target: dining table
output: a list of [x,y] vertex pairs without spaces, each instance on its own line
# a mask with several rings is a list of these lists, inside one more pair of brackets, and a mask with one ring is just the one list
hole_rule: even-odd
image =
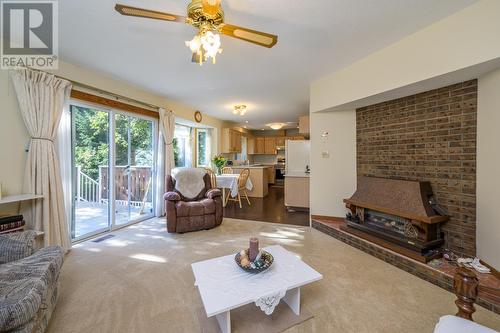
[[[226,195],[231,195],[231,197],[236,197],[238,194],[238,184],[239,174],[221,174],[216,176],[217,187],[222,189],[222,193],[223,205],[225,208],[226,204]],[[245,186],[247,190],[252,191],[253,185],[249,177]],[[229,190],[229,193],[226,192],[226,189]]]

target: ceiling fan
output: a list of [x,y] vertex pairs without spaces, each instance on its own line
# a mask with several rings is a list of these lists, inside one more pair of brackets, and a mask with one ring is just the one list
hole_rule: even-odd
[[278,36],[263,32],[224,23],[224,12],[221,6],[221,0],[191,0],[187,8],[187,17],[156,11],[119,4],[116,4],[115,10],[123,15],[148,18],[174,22],[181,22],[189,24],[198,29],[198,32],[192,40],[184,43],[188,46],[192,52],[192,61],[200,64],[210,59],[215,65],[216,55],[222,52],[220,34],[222,34],[265,47],[270,48],[277,44]]

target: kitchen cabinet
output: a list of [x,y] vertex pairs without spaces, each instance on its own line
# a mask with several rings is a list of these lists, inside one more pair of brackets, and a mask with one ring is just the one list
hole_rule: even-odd
[[285,139],[287,138],[283,137],[277,137],[275,138],[276,140],[276,146],[285,146]]
[[276,142],[275,137],[265,137],[265,154],[269,154],[273,155],[277,154],[276,147]]
[[274,166],[270,166],[270,167],[266,169],[268,174],[267,173],[268,179],[268,183],[271,184],[275,184],[275,178],[276,174],[275,172],[275,168]]
[[300,176],[290,176],[286,175],[285,178],[284,202],[286,207],[290,207],[309,208],[309,192],[310,180],[308,175]]
[[309,116],[302,116],[300,117],[299,118],[299,133],[308,136],[310,132],[310,120]]
[[255,154],[255,148],[256,144],[255,139],[254,137],[248,136],[247,139],[247,154],[250,155]]
[[248,154],[256,154],[277,155],[277,147],[284,147],[287,140],[305,140],[305,137],[297,135],[298,136],[291,136],[287,137],[283,136],[258,136],[249,138],[247,142],[247,148]]
[[222,131],[222,153],[241,153],[242,148],[241,141],[242,134],[238,131],[228,128],[224,128]]
[[248,197],[257,197],[261,198],[268,195],[269,177],[270,170],[274,170],[274,166],[248,166],[242,165],[240,166],[233,166],[232,168],[234,174],[239,174],[244,169],[249,169],[250,173],[249,177],[253,185],[252,190],[247,190]]
[[255,140],[255,145],[254,154],[265,154],[265,138],[263,137],[256,137]]

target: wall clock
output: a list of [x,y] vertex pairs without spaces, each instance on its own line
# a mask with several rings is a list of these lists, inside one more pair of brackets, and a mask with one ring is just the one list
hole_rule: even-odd
[[202,115],[200,111],[196,111],[194,114],[194,118],[196,122],[200,123],[202,120]]

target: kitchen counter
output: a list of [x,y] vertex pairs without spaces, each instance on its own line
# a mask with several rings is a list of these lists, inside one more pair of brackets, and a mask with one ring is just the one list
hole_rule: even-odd
[[309,178],[310,176],[310,174],[309,173],[301,172],[290,172],[283,175],[286,177],[306,178]]
[[241,165],[239,166],[230,166],[233,170],[233,174],[239,174],[245,169],[249,169],[250,172],[249,177],[253,185],[253,190],[247,191],[248,197],[257,197],[261,198],[267,196],[268,192],[268,188],[270,181],[270,174],[274,175],[274,171],[273,166],[268,166],[264,165],[258,166],[253,166]]
[[253,169],[261,169],[273,167],[273,165],[239,165],[237,166],[229,166],[233,169],[246,169],[244,168]]

